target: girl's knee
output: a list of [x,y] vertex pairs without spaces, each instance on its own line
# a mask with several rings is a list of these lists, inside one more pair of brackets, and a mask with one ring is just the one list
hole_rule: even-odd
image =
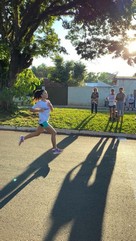
[[56,130],[52,130],[54,131],[51,133],[53,136],[56,136],[57,133]]
[[54,131],[54,135],[58,134],[57,133],[55,129]]

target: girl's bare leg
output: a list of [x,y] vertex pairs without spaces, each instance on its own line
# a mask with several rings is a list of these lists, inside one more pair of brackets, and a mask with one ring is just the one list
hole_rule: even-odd
[[34,137],[38,136],[42,133],[44,132],[44,128],[42,126],[38,126],[37,130],[25,136],[24,135],[24,140]]
[[21,136],[19,142],[19,147],[22,143],[23,141],[24,143],[24,140],[34,137],[39,136],[43,131],[44,133],[44,128],[40,126],[39,126],[36,131],[32,132],[33,133],[28,134],[25,136]]
[[112,117],[112,108],[110,108],[110,120]]
[[113,117],[115,120],[115,108],[113,108]]
[[114,108],[111,108],[111,119],[113,119],[113,114]]
[[56,139],[56,134],[57,134],[55,129],[49,124],[48,127],[45,128],[47,132],[51,134],[51,140],[53,148],[53,149],[57,148]]

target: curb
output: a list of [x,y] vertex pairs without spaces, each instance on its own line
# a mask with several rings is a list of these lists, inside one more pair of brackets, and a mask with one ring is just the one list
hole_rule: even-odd
[[[79,131],[81,130],[73,130],[63,129],[59,129],[55,128],[58,134],[64,134],[69,135],[71,134],[83,136],[102,137],[118,138],[122,138],[136,140],[136,135],[134,134],[115,133],[103,132],[98,132],[83,130]],[[1,126],[0,124],[0,130],[14,131],[31,132],[36,130],[36,128],[26,127],[7,126]]]

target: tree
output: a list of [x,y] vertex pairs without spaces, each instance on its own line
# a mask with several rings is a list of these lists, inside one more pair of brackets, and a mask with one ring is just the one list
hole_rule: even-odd
[[62,57],[58,55],[53,58],[54,66],[55,67],[52,67],[48,68],[48,76],[47,76],[50,81],[61,83],[64,86],[77,86],[81,85],[84,81],[86,73],[86,66],[80,62],[68,61],[65,62],[63,58]]
[[91,72],[89,73],[88,73],[85,79],[85,82],[88,83],[92,82],[96,82],[100,81],[108,84],[111,84],[113,80],[117,73],[111,74],[112,73],[102,72],[97,73]]
[[108,72],[101,72],[103,73],[99,73],[98,80],[108,84],[112,84],[113,78],[114,78],[116,74],[106,73]]
[[[70,29],[70,33],[69,37],[76,48],[78,54],[81,54],[82,58],[93,58],[109,52],[115,52],[118,56],[121,52],[123,42],[115,41],[110,41],[109,38],[118,35],[126,36],[125,30],[129,29],[132,14],[130,12],[132,4],[132,0],[123,0],[119,1],[111,0],[91,0],[58,0],[60,1],[52,0],[27,0],[23,1],[17,0],[1,0],[0,3],[0,46],[6,46],[7,56],[8,70],[8,87],[13,86],[17,75],[30,66],[34,56],[42,55],[43,56],[47,56],[59,50],[61,51],[65,51],[65,49],[61,49],[59,45],[59,40],[52,27],[53,23],[56,19],[62,19],[64,27]],[[68,16],[73,19],[70,24],[63,21],[63,16]],[[1,58],[2,64],[5,59]],[[122,5],[119,4],[121,1]]]
[[[80,8],[80,14],[70,22],[65,21],[63,25],[69,30],[68,35],[65,37],[70,40],[71,40],[76,49],[78,54],[83,58],[87,60],[90,59],[98,58],[105,54],[114,53],[114,57],[121,57],[126,60],[127,60],[130,65],[136,63],[136,50],[130,53],[128,47],[128,42],[134,41],[136,45],[136,37],[135,35],[136,25],[132,23],[131,19],[133,18],[134,3],[136,7],[136,1],[123,0],[115,1],[108,1],[94,1],[90,3],[95,8],[94,14],[92,14],[92,8],[90,12],[89,1],[85,2],[85,6]],[[133,37],[129,38],[128,31],[131,29],[133,32]],[[130,4],[133,2],[133,5]],[[108,3],[111,2],[111,4]]]
[[39,87],[40,88],[42,83],[41,82],[33,73],[31,69],[26,69],[17,75],[16,82],[13,87],[9,88],[6,87],[1,90],[3,91],[0,91],[0,109],[2,109],[2,111],[7,111],[12,113],[18,109],[18,107],[16,103],[16,98],[18,98],[23,101],[21,102],[27,101],[29,100],[32,95],[33,97],[33,91],[37,88]]
[[86,73],[86,66],[79,61],[80,62],[75,62],[73,68],[72,75],[72,79],[68,81],[68,84],[74,86],[78,86],[83,84],[86,76],[87,71]]
[[32,66],[32,70],[36,77],[40,79],[46,78],[48,74],[48,67],[44,64],[39,65],[37,68],[34,66]]
[[33,73],[31,69],[25,69],[24,71],[17,75],[16,84],[15,82],[14,89],[14,93],[16,97],[23,97],[23,100],[24,98],[25,100],[26,96],[31,96],[34,90],[39,87],[41,86],[41,82]]
[[[62,51],[59,47],[59,40],[57,35],[52,28],[51,28],[55,18],[51,16],[41,16],[43,13],[44,3],[42,7],[42,1],[21,1],[17,0],[9,1],[2,1],[0,3],[0,8],[1,12],[0,19],[1,24],[0,27],[0,48],[3,48],[3,46],[6,46],[5,51],[7,56],[8,64],[8,73],[7,78],[9,79],[8,86],[10,87],[14,85],[15,80],[18,73],[20,73],[31,65],[34,56],[42,55],[44,56],[48,56],[55,52],[59,50]],[[5,60],[5,56],[1,56],[1,66]],[[45,22],[42,21],[45,19]]]
[[86,75],[85,82],[87,83],[94,82],[98,82],[98,78],[99,74],[98,73],[90,72]]
[[6,83],[8,75],[6,74],[8,74],[9,66],[9,54],[7,50],[7,46],[5,44],[1,45],[3,44],[0,44],[0,89],[1,89],[5,86],[7,85],[7,81]]

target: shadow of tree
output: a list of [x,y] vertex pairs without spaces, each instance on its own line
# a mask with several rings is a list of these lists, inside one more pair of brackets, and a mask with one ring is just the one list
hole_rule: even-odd
[[[52,224],[48,233],[43,240],[46,241],[53,241],[55,237],[60,230],[67,224],[71,222],[72,227],[67,241],[100,241],[102,233],[102,227],[107,195],[116,160],[116,156],[118,145],[118,140],[114,139],[108,141],[108,138],[105,139],[101,138],[93,149],[88,155],[84,161],[70,171],[66,176],[64,180],[55,202],[50,216]],[[107,150],[105,146],[106,143],[108,145]],[[104,154],[103,153],[104,147],[106,150]]]

